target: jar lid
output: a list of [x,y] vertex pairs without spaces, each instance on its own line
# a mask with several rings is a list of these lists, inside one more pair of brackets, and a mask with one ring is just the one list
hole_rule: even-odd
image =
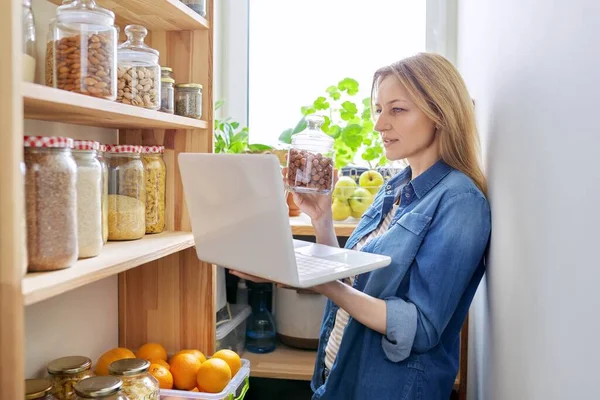
[[27,379],[25,382],[25,400],[32,400],[41,398],[49,394],[52,389],[52,383],[47,379]]
[[292,145],[303,146],[306,150],[319,151],[327,150],[333,149],[334,139],[328,135],[321,131],[321,127],[324,122],[324,118],[319,115],[309,115],[304,118],[307,124],[307,129],[299,133],[292,136]]
[[54,137],[32,136],[24,136],[24,147],[32,147],[55,148],[73,148],[73,139],[65,137]]
[[106,147],[105,151],[109,153],[140,153],[141,151],[141,146],[135,145],[114,145],[108,144],[104,146]]
[[100,143],[96,141],[86,140],[75,140],[73,146],[74,149],[79,150],[96,150],[96,151],[100,150]]
[[137,358],[130,358],[128,359],[123,359],[115,361],[109,365],[109,375],[128,376],[140,374],[148,371],[151,364],[148,360]]
[[201,89],[204,87],[200,84],[194,83],[180,83],[174,86],[177,88],[190,88],[197,89]]
[[91,360],[87,357],[81,356],[69,356],[65,357],[59,358],[50,362],[47,367],[48,373],[52,375],[65,374],[71,375],[79,373],[90,369],[92,364]]
[[67,22],[85,23],[98,25],[98,23],[110,26],[114,25],[115,15],[112,11],[109,10],[96,5],[95,0],[73,0],[72,2],[62,5],[57,8],[56,14],[57,20]]
[[164,146],[142,146],[141,152],[144,154],[163,153],[164,153]]
[[122,383],[121,379],[111,376],[93,376],[80,381],[74,385],[74,389],[77,395],[86,398],[99,398],[109,396],[118,393],[122,387]]
[[148,31],[144,26],[138,25],[126,25],[125,32],[128,38],[125,42],[118,46],[118,57],[119,61],[125,61],[130,60],[143,61],[154,64],[158,64],[159,52],[155,49],[151,48],[144,43],[144,39],[147,35]]
[[173,71],[172,68],[166,66],[162,66],[161,69],[161,71],[171,72]]
[[175,83],[175,80],[171,78],[166,77],[162,77],[161,80],[161,82],[168,83]]
[[100,144],[100,152],[106,152],[106,145],[104,144]]

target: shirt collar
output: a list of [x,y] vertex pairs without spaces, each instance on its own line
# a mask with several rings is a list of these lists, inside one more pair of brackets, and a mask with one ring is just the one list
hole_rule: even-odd
[[453,169],[441,159],[433,165],[415,179],[411,180],[412,171],[410,165],[389,181],[386,188],[386,193],[391,194],[393,190],[404,184],[410,185],[418,198],[422,198],[424,196],[448,174]]

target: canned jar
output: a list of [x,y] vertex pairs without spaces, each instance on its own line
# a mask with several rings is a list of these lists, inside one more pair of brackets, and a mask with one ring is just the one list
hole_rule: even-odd
[[158,233],[163,232],[165,225],[165,202],[166,180],[166,166],[163,158],[164,146],[144,146],[142,149],[142,161],[144,165],[144,169],[146,192],[146,206],[145,210],[146,226],[146,233]]
[[100,144],[100,149],[98,153],[98,159],[101,165],[102,169],[102,232],[103,244],[106,244],[108,240],[108,169],[106,161],[104,157],[104,153],[106,152],[106,147],[104,144]]
[[28,265],[28,272],[57,270],[70,267],[76,262],[78,255],[77,222],[76,214],[77,208],[76,186],[77,176],[77,167],[72,155],[73,140],[69,138],[55,137],[25,136],[24,143],[26,222]]
[[140,157],[141,147],[133,145],[106,145],[105,157],[108,170],[108,241],[141,239],[145,233],[145,214],[146,194],[144,178],[144,167]]
[[26,379],[25,382],[25,400],[57,400],[55,396],[52,395],[52,384],[50,380],[46,379]]
[[117,101],[123,103],[155,110],[160,109],[161,93],[159,55],[158,51],[148,46],[143,42],[148,32],[146,28],[140,25],[129,25],[124,29],[128,39],[118,47],[118,86]]
[[76,140],[74,143],[73,155],[77,166],[77,213],[78,235],[78,255],[80,259],[94,257],[99,254],[104,244],[103,237],[102,212],[103,178],[102,166],[97,157],[100,148],[100,144],[94,141]]
[[323,117],[316,115],[311,115],[306,117],[307,129],[293,136],[291,145],[288,154],[288,158],[286,182],[286,188],[290,191],[305,193],[312,193],[327,194],[332,191],[334,178],[334,150],[333,152],[334,139],[322,132],[321,127],[324,121]]
[[167,113],[174,114],[175,109],[174,100],[174,83],[175,81],[172,77],[172,69],[168,67],[161,67],[161,104],[160,111]]
[[93,399],[114,400],[129,400],[129,398],[122,393],[122,387],[123,383],[119,378],[110,376],[94,376],[79,382],[74,387],[76,394],[75,400]]
[[159,383],[157,379],[149,373],[150,361],[138,358],[136,358],[118,360],[110,364],[109,369],[109,374],[118,377],[123,381],[122,392],[131,399],[159,400]]
[[116,71],[117,55],[116,51],[117,39],[117,29],[114,24],[115,16],[113,12],[96,5],[95,0],[75,0],[57,7],[56,16],[50,24],[46,54],[46,81],[47,85],[66,90],[115,101],[117,92]]
[[175,91],[176,89],[175,98],[176,108],[175,113],[181,116],[198,119],[202,118],[202,85],[193,83],[183,83],[175,85]]
[[59,400],[70,400],[76,397],[74,386],[79,382],[94,375],[91,370],[92,361],[87,357],[81,356],[68,356],[52,360],[47,366],[47,370],[51,377],[52,385],[52,394]]

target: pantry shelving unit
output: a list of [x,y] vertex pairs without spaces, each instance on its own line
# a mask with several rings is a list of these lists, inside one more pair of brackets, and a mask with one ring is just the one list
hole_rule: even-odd
[[[194,82],[203,84],[203,120],[196,120],[142,109],[33,84],[22,82],[21,47],[22,0],[8,0],[0,14],[0,113],[2,146],[0,150],[0,323],[0,399],[24,399],[25,338],[24,315],[26,307],[106,277],[118,275],[119,345],[135,349],[145,342],[158,340],[170,351],[183,348],[198,348],[210,354],[214,351],[216,318],[215,305],[215,266],[197,260],[176,158],[180,152],[211,152],[213,147],[213,0],[207,0],[207,17],[200,17],[178,0],[97,0],[98,4],[115,12],[121,31],[128,23],[140,23],[149,29],[147,44],[160,51],[160,64],[171,67],[178,82]],[[118,128],[120,143],[165,146],[165,162],[167,166],[166,231],[135,241],[108,243],[98,257],[79,261],[68,270],[26,274],[26,234],[24,226],[24,185],[21,167],[23,156],[23,126],[24,118],[91,126]],[[63,0],[48,0],[52,3],[61,4]]]

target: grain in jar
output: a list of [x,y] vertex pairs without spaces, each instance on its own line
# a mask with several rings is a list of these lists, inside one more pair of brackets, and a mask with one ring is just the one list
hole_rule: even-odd
[[78,257],[77,222],[77,194],[76,189],[77,167],[72,155],[73,140],[69,138],[55,137],[25,136],[24,141],[26,228],[28,263],[28,272],[57,270],[67,268],[73,265]]
[[109,365],[109,375],[118,377],[123,381],[122,392],[131,399],[159,400],[159,383],[157,379],[149,373],[150,361],[138,358],[116,360]]
[[78,239],[79,259],[98,256],[103,246],[102,217],[102,191],[103,187],[102,170],[102,166],[97,157],[100,144],[94,141],[76,140],[74,143],[73,155],[77,166],[77,207]]
[[122,393],[122,380],[116,377],[108,376],[96,376],[88,378],[77,383],[74,388],[77,395],[74,400],[94,399],[107,400],[142,400],[142,398],[132,398],[130,399]]
[[146,191],[144,177],[144,166],[140,157],[141,147],[133,145],[106,145],[105,159],[108,167],[108,241],[141,239],[146,232],[145,217]]
[[104,153],[106,152],[106,146],[101,143],[100,148],[98,155],[98,159],[102,167],[102,231],[103,243],[106,244],[108,240],[108,169],[106,161],[104,157]]
[[161,67],[161,102],[160,111],[165,113],[174,114],[175,109],[174,100],[174,83],[175,81],[172,76],[172,69],[168,67]]
[[200,119],[202,116],[202,85],[193,83],[183,83],[175,85],[175,114],[182,116],[196,119]]
[[52,395],[52,384],[50,380],[46,379],[25,379],[25,400],[57,400],[57,398]]
[[91,370],[92,362],[88,357],[80,356],[66,356],[51,361],[47,366],[47,370],[51,378],[52,384],[52,394],[59,400],[72,400],[76,397],[74,386],[79,382],[94,375]]
[[142,149],[142,159],[144,166],[146,193],[146,206],[145,210],[146,226],[146,233],[159,233],[163,231],[165,226],[165,201],[166,179],[166,166],[163,158],[164,146],[144,146]]

